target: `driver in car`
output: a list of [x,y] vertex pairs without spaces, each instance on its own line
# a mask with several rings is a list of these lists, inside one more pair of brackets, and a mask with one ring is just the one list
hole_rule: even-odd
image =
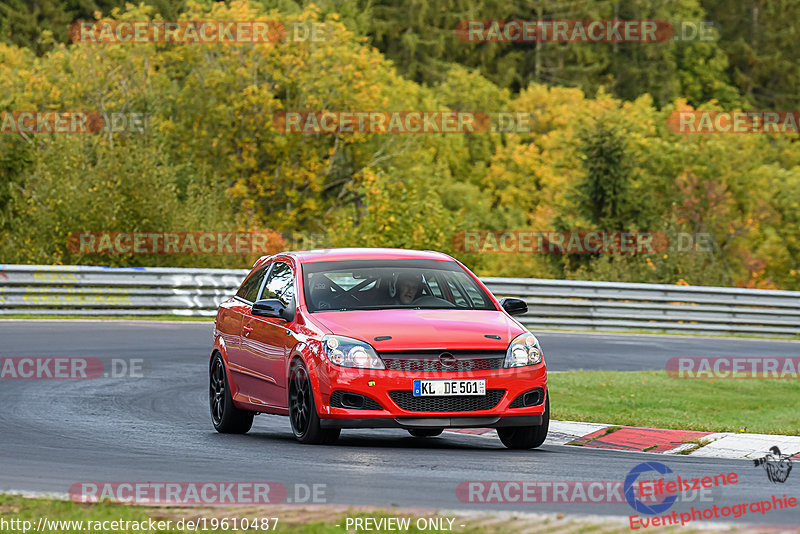
[[407,273],[402,273],[397,276],[395,287],[396,287],[395,303],[399,304],[408,305],[412,304],[417,297],[421,283],[421,276],[417,274]]

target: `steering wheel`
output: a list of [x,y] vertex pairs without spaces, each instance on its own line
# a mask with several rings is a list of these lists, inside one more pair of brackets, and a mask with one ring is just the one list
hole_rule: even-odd
[[455,307],[454,304],[444,299],[430,295],[424,295],[414,300],[411,304],[414,305],[443,306],[451,307]]

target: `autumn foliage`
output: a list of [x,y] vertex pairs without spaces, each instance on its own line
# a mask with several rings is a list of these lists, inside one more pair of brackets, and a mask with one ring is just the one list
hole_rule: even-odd
[[[663,103],[646,93],[629,100],[608,93],[532,82],[517,90],[500,86],[479,70],[453,62],[441,68],[439,79],[416,82],[336,13],[310,6],[293,13],[266,10],[257,2],[190,2],[178,20],[277,21],[288,31],[278,42],[224,43],[57,43],[39,56],[30,48],[0,44],[0,111],[92,111],[105,119],[105,127],[90,134],[0,133],[0,263],[36,263],[250,267],[253,255],[86,255],[68,244],[69,235],[84,232],[278,232],[289,246],[384,246],[442,250],[455,255],[481,275],[589,279],[800,289],[800,152],[797,134],[683,134],[669,129],[670,114],[689,109],[730,110],[731,102],[697,101],[703,90]],[[710,234],[712,249],[625,255],[582,255],[467,253],[454,249],[453,236],[466,231],[527,231],[658,231],[670,236]],[[361,131],[287,133],[274,119],[290,111],[415,111],[525,112],[534,118],[528,131],[383,135]],[[101,21],[146,21],[158,16],[148,5],[130,6],[99,17]],[[315,27],[319,38],[294,30]]]

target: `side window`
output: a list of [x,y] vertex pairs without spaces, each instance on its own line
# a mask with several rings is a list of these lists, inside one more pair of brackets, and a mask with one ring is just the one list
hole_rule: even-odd
[[279,299],[285,306],[289,306],[294,295],[294,285],[293,274],[291,268],[288,264],[282,262],[274,263],[274,267],[268,278],[260,299]]
[[242,285],[236,295],[241,298],[250,302],[255,302],[258,292],[267,270],[269,268],[269,264],[260,268],[249,277],[247,279]]

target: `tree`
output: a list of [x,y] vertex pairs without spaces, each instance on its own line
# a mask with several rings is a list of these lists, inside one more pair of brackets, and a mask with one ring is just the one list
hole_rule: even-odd
[[636,205],[632,195],[631,181],[634,165],[628,153],[625,132],[618,127],[607,122],[608,118],[600,118],[593,129],[585,131],[581,136],[581,150],[586,171],[585,179],[577,185],[577,201],[578,213],[587,219],[597,229],[612,231],[628,229],[635,220]]
[[749,104],[757,109],[771,109],[778,110],[797,109],[800,101],[800,54],[796,45],[800,36],[800,27],[796,24],[786,22],[797,20],[800,15],[800,4],[791,0],[702,0],[703,6],[720,31],[720,46],[727,55],[729,64],[727,69],[729,77]]

